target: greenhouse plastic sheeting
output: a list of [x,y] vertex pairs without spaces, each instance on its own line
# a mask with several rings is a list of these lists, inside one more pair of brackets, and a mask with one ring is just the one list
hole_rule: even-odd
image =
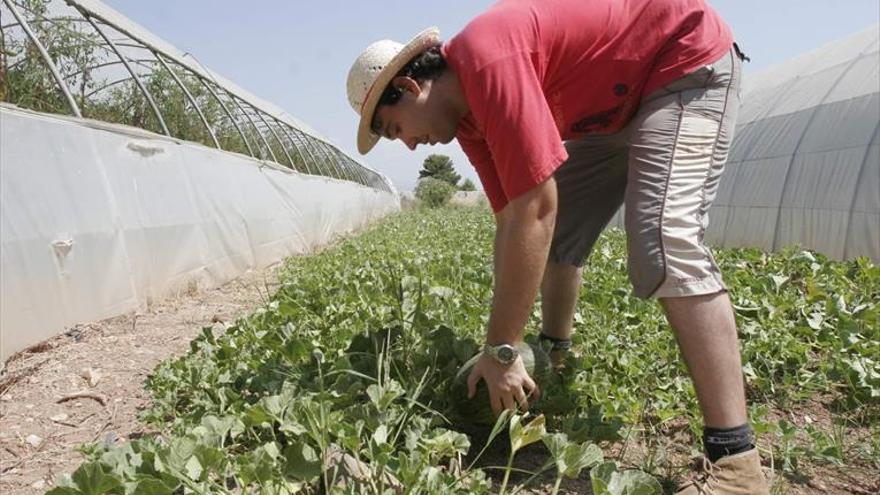
[[799,244],[838,259],[850,259],[862,255],[880,261],[880,117],[880,26],[875,26],[747,78],[735,139],[715,205],[710,211],[711,221],[707,234],[709,240],[727,246],[755,246],[774,251],[793,244]]
[[305,253],[400,207],[397,195],[334,179],[305,175],[247,157],[167,138],[133,128],[35,113],[0,105],[0,303],[3,309],[0,330],[0,359],[54,335],[72,325],[122,314],[196,284],[200,287],[216,286],[250,269],[265,267],[289,255]]
[[[880,263],[880,85],[880,26],[875,26],[755,75],[745,74],[742,103],[731,151],[715,202],[709,212],[710,223],[705,236],[711,244],[729,247],[756,247],[773,252],[791,245],[800,245],[838,259],[866,256]],[[623,227],[622,212],[611,224]]]

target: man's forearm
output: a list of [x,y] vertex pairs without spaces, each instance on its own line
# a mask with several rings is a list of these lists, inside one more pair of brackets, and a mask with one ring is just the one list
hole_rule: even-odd
[[556,203],[555,182],[551,181],[538,187],[551,189],[533,193],[538,197],[527,197],[520,200],[531,204],[507,205],[514,210],[506,213],[498,223],[495,242],[495,290],[486,343],[492,344],[517,342],[522,340],[524,328],[534,303],[544,272],[555,223]]

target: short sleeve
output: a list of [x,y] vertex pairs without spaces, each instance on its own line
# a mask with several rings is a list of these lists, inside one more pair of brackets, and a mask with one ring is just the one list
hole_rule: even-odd
[[508,202],[493,164],[491,154],[485,141],[478,139],[463,138],[459,136],[458,140],[463,150],[474,167],[479,177],[485,193],[493,210],[497,212],[501,211]]
[[517,53],[495,61],[480,70],[468,75],[463,85],[475,123],[482,131],[498,183],[507,201],[512,200],[547,180],[568,156],[542,88],[533,63],[528,53]]

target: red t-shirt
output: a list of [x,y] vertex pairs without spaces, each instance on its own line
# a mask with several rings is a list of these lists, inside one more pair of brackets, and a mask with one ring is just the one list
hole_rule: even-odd
[[475,19],[443,46],[444,56],[459,79],[471,112],[461,121],[456,137],[478,173],[494,211],[499,211],[510,201],[548,179],[567,157],[562,141],[593,133],[612,133],[621,129],[637,111],[641,97],[719,58],[733,45],[732,33],[714,10],[701,0],[501,0]]

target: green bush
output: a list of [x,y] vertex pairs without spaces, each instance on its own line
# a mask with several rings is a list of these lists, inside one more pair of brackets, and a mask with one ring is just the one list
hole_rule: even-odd
[[471,179],[466,179],[459,187],[458,185],[458,189],[462,191],[475,191],[476,189],[475,185]]
[[455,191],[455,187],[445,181],[429,177],[419,180],[415,192],[416,197],[422,204],[433,208],[442,206],[449,202]]

